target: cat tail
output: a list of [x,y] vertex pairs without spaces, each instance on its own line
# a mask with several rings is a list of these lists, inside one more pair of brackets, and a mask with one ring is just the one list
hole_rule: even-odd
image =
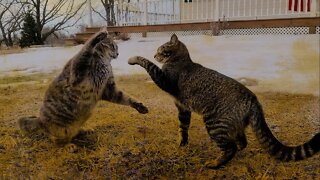
[[261,145],[273,156],[278,159],[282,161],[298,161],[312,156],[320,151],[320,133],[317,133],[312,139],[305,143],[301,145],[297,146],[287,146],[283,144],[273,135],[266,122],[263,113],[262,106],[257,102],[252,109],[252,114],[251,118],[250,123]]
[[23,117],[19,119],[18,120],[18,124],[20,129],[24,134],[32,136],[38,136],[43,135],[43,127],[41,122],[39,118],[34,116],[29,116],[31,117]]

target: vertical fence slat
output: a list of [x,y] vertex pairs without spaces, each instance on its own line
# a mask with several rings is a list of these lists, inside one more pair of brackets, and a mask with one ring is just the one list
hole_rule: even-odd
[[275,15],[275,9],[276,5],[275,0],[273,0],[272,14],[273,15]]
[[144,25],[147,25],[148,23],[148,4],[147,0],[145,0],[144,5]]
[[245,18],[247,9],[246,7],[246,4],[247,0],[244,0],[243,3],[243,15]]
[[232,0],[232,17],[236,16],[235,15],[235,2],[236,1]]
[[[190,20],[192,20],[194,16],[194,7],[195,6],[191,5],[191,15]],[[189,6],[190,6],[189,2],[188,5]]]
[[[196,19],[199,19],[199,0],[196,0]],[[193,21],[193,18],[192,19]]]
[[261,0],[260,2],[260,15],[262,18],[263,14],[263,4]]
[[267,3],[266,16],[270,15],[269,14],[269,0],[267,0]]
[[[214,4],[211,0],[211,7],[210,5],[211,9],[211,17],[214,21],[215,16],[214,18]],[[216,1],[218,0],[214,0]]]
[[258,6],[257,5],[257,0],[255,0],[255,17],[257,17]]
[[202,4],[201,7],[202,11],[201,9],[202,17],[202,19],[207,19],[205,17],[204,4],[205,4],[204,1],[205,0],[203,0],[201,4]]
[[238,0],[237,10],[238,8],[237,12],[238,10],[237,16],[240,17],[240,8],[241,0]]
[[250,10],[249,11],[249,15],[251,18],[252,14],[252,0],[250,0],[249,5]]
[[208,10],[209,6],[208,0],[206,0],[206,6],[205,19],[208,20],[209,18]]
[[230,0],[228,0],[227,7],[228,17],[230,17]]
[[216,0],[215,3],[215,15],[214,20],[217,21],[219,20],[219,0]]
[[225,16],[225,1],[222,1],[222,10],[221,17]]
[[[285,8],[285,12],[284,12],[286,16],[288,13],[288,8]],[[286,5],[288,5],[288,0],[284,0],[286,1]]]

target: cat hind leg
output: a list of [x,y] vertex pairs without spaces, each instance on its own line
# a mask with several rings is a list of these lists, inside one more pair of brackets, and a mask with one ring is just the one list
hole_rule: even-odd
[[230,136],[230,128],[226,121],[216,121],[213,119],[205,119],[206,128],[207,128],[210,138],[215,141],[217,145],[220,149],[222,153],[219,157],[214,160],[208,160],[204,165],[208,168],[216,169],[220,168],[229,162],[235,155],[237,151],[237,145],[235,139]]
[[245,134],[243,133],[241,133],[237,135],[237,144],[239,148],[239,150],[242,150],[246,148],[248,143],[247,144],[247,139]]
[[73,138],[80,133],[80,128],[76,127],[63,127],[56,125],[51,124],[48,128],[48,131],[49,137],[54,144],[59,147],[61,147],[64,152],[73,153],[77,151],[78,151],[78,146],[72,142]]

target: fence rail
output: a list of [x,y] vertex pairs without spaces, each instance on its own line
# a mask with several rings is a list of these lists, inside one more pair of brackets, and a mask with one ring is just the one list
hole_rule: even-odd
[[[129,3],[120,0],[114,5],[116,25],[119,26],[146,25],[179,23],[196,22],[206,22],[217,21],[223,19],[230,21],[233,20],[243,20],[266,19],[296,18],[311,17],[320,17],[320,0],[133,0]],[[103,25],[102,21],[94,23],[96,26]]]
[[[305,28],[306,32],[302,34],[320,34],[320,17],[307,17],[305,18],[298,18],[276,19],[250,20],[245,20],[229,21],[227,26],[221,30],[226,32],[236,30],[254,31],[256,29],[272,29],[276,35],[280,29],[280,31],[287,31],[283,33],[285,34],[299,34],[300,28]],[[108,32],[127,33],[135,33],[142,34],[142,37],[148,33],[156,32],[177,32],[190,31],[197,32],[208,31],[212,35],[214,34],[213,30],[213,26],[221,25],[225,22],[195,22],[193,23],[186,23],[168,24],[150,25],[128,26],[118,26],[108,27]],[[85,42],[89,37],[100,30],[100,27],[92,27],[90,28],[86,28],[86,32],[76,34],[75,39],[77,43],[81,42]],[[251,32],[254,34],[261,34],[261,32]],[[287,30],[291,28],[293,30]],[[268,32],[265,33],[268,34]],[[74,42],[74,40],[71,41]]]

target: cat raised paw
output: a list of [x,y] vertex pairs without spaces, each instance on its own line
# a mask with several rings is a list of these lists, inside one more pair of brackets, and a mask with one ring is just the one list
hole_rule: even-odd
[[139,61],[139,59],[142,57],[138,56],[134,56],[130,58],[129,57],[128,64],[132,65],[139,64],[140,59]]

